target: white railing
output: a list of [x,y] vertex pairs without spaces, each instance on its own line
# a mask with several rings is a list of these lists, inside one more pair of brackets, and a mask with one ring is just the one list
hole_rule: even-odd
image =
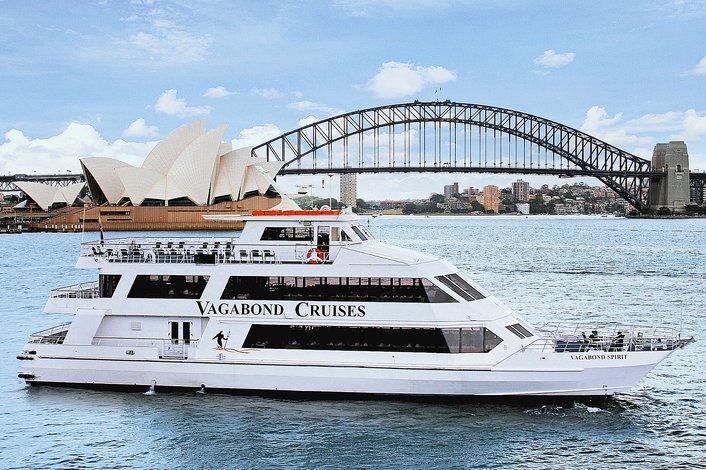
[[233,238],[196,238],[180,239],[174,242],[148,238],[106,240],[102,243],[97,241],[83,243],[81,247],[81,256],[102,258],[110,262],[141,263],[185,263],[208,264],[236,264],[247,263],[251,264],[308,263],[332,263],[341,247],[331,245],[327,252],[319,254],[320,258],[314,260],[310,252],[317,246],[310,243],[295,243],[274,246],[264,249],[262,245],[254,244],[236,244]]
[[88,299],[99,298],[99,290],[98,281],[89,281],[81,283],[52,289],[50,297],[53,298],[65,298]]
[[91,344],[95,346],[121,347],[130,348],[156,348],[160,358],[180,359],[184,359],[188,358],[189,349],[198,347],[198,340],[175,340],[159,338],[136,338],[114,337],[95,337]]
[[564,323],[550,323],[537,328],[543,338],[528,345],[523,349],[540,350],[553,349],[557,352],[603,351],[608,352],[670,350],[682,347],[694,339],[682,339],[678,331],[670,327],[635,325],[628,325],[616,323],[578,323],[574,324]]
[[70,322],[67,322],[38,332],[32,333],[28,342],[36,344],[62,344],[71,324]]

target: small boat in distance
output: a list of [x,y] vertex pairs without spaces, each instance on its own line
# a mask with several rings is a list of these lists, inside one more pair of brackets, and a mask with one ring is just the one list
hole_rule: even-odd
[[532,326],[514,314],[466,274],[439,257],[385,244],[377,240],[353,213],[337,210],[262,210],[247,216],[212,216],[222,219],[237,217],[246,225],[238,237],[158,238],[126,238],[82,243],[77,268],[98,270],[97,279],[52,290],[44,312],[72,313],[73,321],[31,334],[20,356],[23,378],[30,385],[49,384],[84,387],[153,390],[177,388],[204,391],[327,393],[448,397],[511,396],[605,396],[630,390],[656,365],[693,339],[683,339],[675,329],[611,323]]

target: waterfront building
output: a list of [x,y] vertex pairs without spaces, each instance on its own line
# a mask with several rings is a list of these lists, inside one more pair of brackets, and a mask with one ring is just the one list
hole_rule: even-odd
[[529,203],[516,203],[515,206],[517,212],[521,214],[526,215],[530,214],[530,207]]
[[[156,145],[146,158],[140,168],[114,158],[98,157],[81,158],[81,164],[94,201],[99,204],[124,205],[128,203],[133,206],[147,205],[152,206],[204,206],[224,201],[238,201],[255,194],[263,195],[271,188],[269,179],[274,177],[285,162],[271,161],[251,157],[251,147],[233,150],[231,142],[221,142],[227,126],[221,125],[209,131],[205,130],[206,122],[201,120],[178,127]],[[263,177],[263,171],[271,178]]]
[[483,204],[487,212],[493,210],[496,214],[499,212],[500,192],[499,188],[494,185],[486,185],[483,189]]
[[357,207],[357,174],[353,173],[340,174],[340,202],[348,207]]
[[459,186],[457,182],[455,182],[451,185],[445,185],[444,188],[444,196],[447,200],[453,197],[454,197],[454,195],[459,193]]
[[512,183],[512,194],[514,202],[529,202],[529,182],[526,182],[521,179],[519,179]]

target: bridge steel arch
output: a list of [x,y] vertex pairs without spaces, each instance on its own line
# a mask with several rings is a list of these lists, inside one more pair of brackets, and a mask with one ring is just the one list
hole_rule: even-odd
[[253,148],[251,156],[286,162],[279,175],[297,174],[411,172],[466,172],[548,174],[563,176],[591,176],[597,178],[640,211],[648,210],[648,192],[651,178],[665,177],[665,172],[652,170],[650,161],[629,153],[581,131],[551,120],[519,111],[486,105],[453,102],[443,101],[402,103],[365,109],[339,115],[303,126]]

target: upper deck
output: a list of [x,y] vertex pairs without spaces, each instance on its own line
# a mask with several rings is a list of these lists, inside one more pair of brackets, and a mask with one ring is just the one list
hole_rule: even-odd
[[[246,222],[243,230],[238,236],[218,237],[188,237],[122,238],[82,243],[78,267],[87,268],[96,267],[96,262],[119,263],[245,264],[249,263],[296,264],[333,264],[344,247],[355,247],[372,256],[386,258],[385,253],[367,246],[375,239],[354,214],[340,211],[315,211],[296,210],[292,211],[255,211],[252,216],[205,216],[209,218],[237,218]],[[402,262],[419,261],[422,255],[414,257],[406,256],[390,246],[387,258]]]

